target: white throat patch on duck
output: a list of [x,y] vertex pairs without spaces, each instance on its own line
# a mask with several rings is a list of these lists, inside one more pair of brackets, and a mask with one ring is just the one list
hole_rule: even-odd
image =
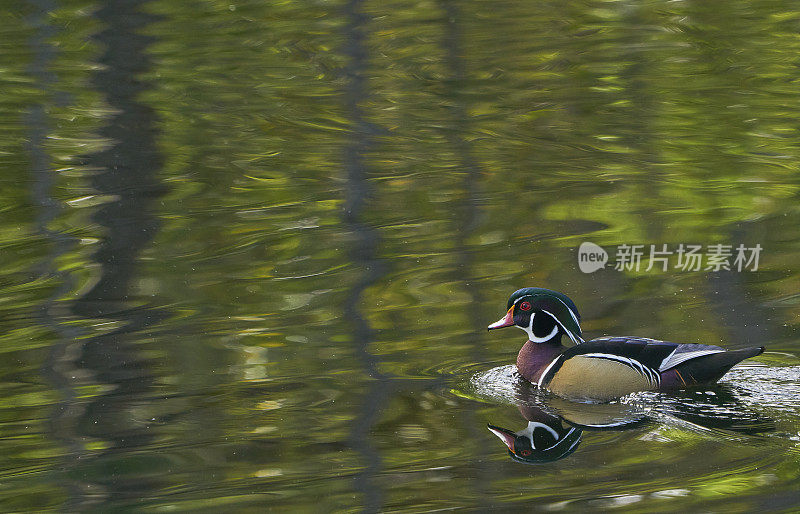
[[[535,312],[531,314],[529,323],[527,327],[517,326],[521,329],[526,332],[530,341],[537,343],[541,343],[549,341],[558,336],[559,326],[555,321],[545,316],[544,317],[544,311],[537,316]],[[536,328],[533,327],[536,322]]]

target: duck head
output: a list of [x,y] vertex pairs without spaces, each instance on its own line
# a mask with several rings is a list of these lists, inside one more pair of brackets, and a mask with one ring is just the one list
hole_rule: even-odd
[[577,309],[571,299],[558,292],[542,288],[530,287],[517,290],[509,297],[506,315],[496,322],[488,326],[488,330],[498,329],[511,326],[515,326],[526,332],[530,341],[537,343],[552,342],[559,342],[564,333],[576,344],[583,342],[580,324],[580,316]]

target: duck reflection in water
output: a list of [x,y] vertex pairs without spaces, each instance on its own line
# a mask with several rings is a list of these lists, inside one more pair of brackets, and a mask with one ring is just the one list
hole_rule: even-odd
[[574,403],[555,397],[549,398],[546,404],[540,397],[544,395],[534,393],[530,398],[542,403],[533,405],[526,402],[518,405],[518,410],[528,423],[523,429],[515,431],[490,424],[488,429],[505,443],[513,460],[526,463],[542,463],[555,461],[566,457],[576,450],[581,441],[584,430],[602,430],[612,428],[620,430],[637,426],[649,419],[645,414],[630,406],[621,404],[590,404]]
[[617,431],[639,429],[645,426],[659,423],[696,431],[710,437],[724,437],[732,433],[755,434],[773,431],[776,427],[774,421],[750,410],[740,402],[727,386],[717,386],[707,391],[688,391],[675,395],[657,395],[655,406],[650,397],[644,403],[650,407],[639,407],[634,397],[631,403],[594,404],[573,402],[551,395],[545,395],[537,391],[527,393],[527,397],[517,396],[519,412],[527,422],[526,426],[516,431],[488,423],[488,429],[506,445],[510,456],[513,460],[529,464],[547,463],[562,459],[572,454],[582,442],[584,432],[613,430]]
[[561,459],[572,453],[581,442],[582,430],[576,427],[564,423],[559,417],[551,415],[536,407],[527,407],[519,406],[520,412],[528,422],[526,428],[516,431],[488,424],[488,429],[504,442],[512,459],[522,462],[531,463],[549,462]]

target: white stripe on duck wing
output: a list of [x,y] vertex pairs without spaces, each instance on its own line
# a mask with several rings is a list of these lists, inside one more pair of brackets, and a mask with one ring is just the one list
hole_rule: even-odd
[[[684,362],[700,357],[711,354],[725,352],[724,348],[715,345],[675,343],[648,338],[638,337],[602,337],[591,340],[591,342],[604,342],[614,344],[619,344],[642,343],[650,345],[659,345],[649,348],[652,350],[658,348],[658,352],[655,355],[659,354],[665,346],[672,348],[671,352],[658,363],[654,368],[660,372],[673,368]],[[652,360],[648,364],[655,364]]]

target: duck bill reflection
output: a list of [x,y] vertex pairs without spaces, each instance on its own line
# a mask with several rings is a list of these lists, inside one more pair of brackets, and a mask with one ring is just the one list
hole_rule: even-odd
[[490,431],[503,441],[509,449],[512,453],[514,450],[515,433],[507,429],[489,424],[488,423],[487,427]]
[[508,311],[505,316],[496,322],[489,325],[487,330],[497,329],[506,327],[514,325],[514,321],[513,317],[514,311],[514,305]]

